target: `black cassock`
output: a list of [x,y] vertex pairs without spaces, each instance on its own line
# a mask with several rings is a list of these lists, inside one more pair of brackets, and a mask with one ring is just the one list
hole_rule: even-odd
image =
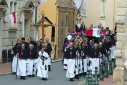
[[22,49],[19,55],[19,58],[22,59],[28,59],[29,57],[29,50],[28,49],[24,49],[23,51]]
[[72,48],[71,50],[71,48],[67,48],[66,52],[65,52],[67,60],[68,59],[74,59],[76,56],[76,49]]
[[49,55],[51,58],[51,54],[50,54],[52,50],[52,47],[50,43],[49,44],[48,42],[47,47],[45,50]]
[[33,41],[29,41],[31,42],[29,43],[33,45],[35,50],[37,50],[37,43]]
[[13,51],[14,51],[14,55],[16,55],[16,54],[21,52],[21,45],[22,44],[18,43],[14,46]]

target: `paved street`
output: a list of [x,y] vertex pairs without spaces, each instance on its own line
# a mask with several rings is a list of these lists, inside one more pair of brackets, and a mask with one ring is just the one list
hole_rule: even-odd
[[63,70],[63,67],[61,62],[55,62],[57,63],[53,63],[52,66],[52,70],[53,71],[49,72],[49,79],[46,81],[40,80],[42,79],[37,77],[33,78],[27,78],[25,81],[23,80],[18,79],[16,80],[14,75],[9,74],[9,75],[0,76],[0,85],[84,85],[85,81],[84,78],[81,78],[78,82],[78,80],[73,81],[75,82],[70,82],[65,76],[66,72],[67,71]]
[[[0,76],[0,85],[85,85],[85,80],[82,76],[82,78],[79,79],[81,80],[76,80],[73,82],[71,82],[67,79],[65,73],[66,75],[66,71],[64,69],[63,71],[63,66],[61,62],[60,60],[60,62],[56,62],[52,64],[52,70],[53,71],[49,72],[49,79],[46,81],[40,80],[42,79],[37,77],[33,78],[28,78],[24,81],[25,80],[21,80],[18,78],[19,79],[15,79],[15,76],[10,74],[6,75]],[[1,72],[0,74],[4,74],[3,73],[5,74],[9,72],[10,72],[10,64],[8,63],[6,64],[0,64],[0,72]],[[113,85],[112,75],[110,75],[109,78],[105,78],[104,81],[100,81],[99,83],[101,83],[98,85]]]

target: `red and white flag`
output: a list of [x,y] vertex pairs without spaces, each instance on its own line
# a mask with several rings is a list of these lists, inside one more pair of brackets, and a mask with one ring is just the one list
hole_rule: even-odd
[[12,26],[15,24],[16,24],[16,13],[14,12],[8,15],[8,16],[11,22]]
[[40,1],[38,1],[34,3],[34,7],[35,7],[39,5],[40,5]]

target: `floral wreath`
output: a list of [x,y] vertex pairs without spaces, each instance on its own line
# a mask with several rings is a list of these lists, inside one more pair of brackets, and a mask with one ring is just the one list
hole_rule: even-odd
[[83,39],[81,37],[77,37],[75,40],[75,44],[78,45],[78,44],[83,42]]

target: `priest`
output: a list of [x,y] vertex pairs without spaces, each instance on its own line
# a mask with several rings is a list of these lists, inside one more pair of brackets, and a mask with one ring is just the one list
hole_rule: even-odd
[[71,42],[70,41],[69,46],[66,50],[65,52],[67,57],[66,56],[67,60],[67,68],[66,77],[70,79],[70,81],[73,81],[74,76],[75,78],[75,72],[74,74],[75,68],[75,63],[76,51],[73,46],[73,43]]
[[47,80],[48,76],[48,58],[50,58],[47,52],[45,52],[45,47],[42,47],[41,51],[39,51],[39,57],[38,62],[38,66],[37,71],[38,69],[37,74],[37,76],[42,78],[42,80]]
[[27,65],[27,60],[29,57],[29,51],[30,50],[26,49],[25,44],[22,44],[21,47],[21,52],[19,54],[18,69],[17,74],[18,75],[21,77],[19,78],[25,80],[26,78],[26,71],[27,73],[26,69]]

